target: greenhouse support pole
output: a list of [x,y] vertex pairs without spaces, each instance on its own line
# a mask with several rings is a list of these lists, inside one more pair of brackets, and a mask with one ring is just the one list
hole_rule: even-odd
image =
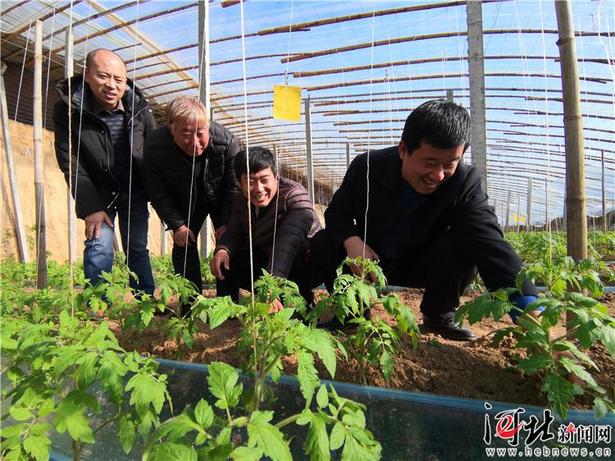
[[529,231],[531,230],[531,219],[532,197],[532,178],[528,178],[528,187],[526,211],[526,230]]
[[601,153],[601,183],[602,205],[602,228],[603,232],[608,232],[608,227],[606,209],[606,199],[605,176],[605,166],[604,155],[604,151],[602,148]]
[[4,146],[13,206],[15,229],[17,240],[17,246],[21,262],[29,262],[29,256],[26,237],[24,229],[24,224],[21,209],[20,199],[16,174],[16,169],[14,161],[12,144],[9,123],[8,109],[7,105],[3,74],[7,66],[2,62],[2,71],[0,74],[0,102],[2,122],[2,133],[4,141]]
[[450,102],[454,102],[454,95],[453,90],[446,90],[446,100]]
[[521,208],[520,210],[521,195],[518,195],[517,198],[517,210],[516,214],[517,216],[516,231],[519,232],[520,232],[521,224]]
[[510,190],[509,189],[508,194],[506,208],[505,225],[505,229],[504,227],[505,232],[509,230],[510,218],[510,210],[512,195]]
[[[67,220],[68,224],[67,228],[68,234],[68,260],[70,264],[74,263],[77,259],[76,236],[76,224],[75,203],[69,186],[67,189]],[[65,43],[65,78],[67,79],[72,77],[74,73],[73,44],[72,22],[66,32]]]
[[348,141],[346,144],[346,170],[348,170],[350,165],[350,144]]
[[548,232],[552,231],[551,230],[551,225],[549,215],[549,194],[548,181],[546,177],[545,179],[545,230]]
[[44,198],[44,156],[42,146],[42,71],[42,62],[43,56],[42,52],[43,28],[41,21],[36,21],[35,26],[35,49],[33,97],[33,134],[34,156],[34,171],[36,227],[37,271],[37,288],[40,289],[47,287],[46,237]]
[[[206,110],[210,110],[210,121],[212,121],[214,113],[210,105],[210,51],[209,26],[210,22],[209,5],[209,1],[200,1],[198,4],[199,60],[199,96],[200,100],[204,105]],[[210,238],[212,225],[211,218],[207,216],[200,231],[200,244],[202,257],[208,257],[211,251]]]
[[166,255],[167,245],[167,236],[166,227],[163,221],[161,219],[160,222],[160,253],[161,257]]
[[482,2],[474,0],[468,0],[466,4],[467,10],[468,67],[469,73],[470,99],[471,127],[471,142],[472,164],[481,171],[481,185],[484,192],[488,194],[487,171],[486,138],[485,80],[484,68],[483,28],[482,15]]
[[580,107],[580,94],[577,64],[577,56],[570,0],[556,0],[555,5],[559,34],[558,44],[560,55],[562,82],[565,134],[566,168],[566,197],[568,254],[576,261],[587,258],[587,221],[585,205],[584,168],[584,146],[582,117]]
[[308,192],[313,204],[317,203],[314,200],[314,183],[313,172],[312,149],[312,139],[311,116],[310,98],[309,94],[305,101],[305,120],[306,142],[306,149],[307,161],[306,165],[307,169],[307,178]]

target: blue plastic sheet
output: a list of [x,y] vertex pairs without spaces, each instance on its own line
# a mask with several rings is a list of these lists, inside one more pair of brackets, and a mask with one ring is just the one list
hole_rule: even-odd
[[[570,411],[567,420],[563,423],[555,414],[549,424],[549,413],[541,408],[488,401],[488,411],[484,401],[433,395],[326,381],[333,384],[338,394],[366,404],[366,424],[383,446],[382,460],[428,460],[432,461],[498,459],[613,459],[615,415],[596,420],[590,411]],[[202,398],[209,399],[206,380],[207,366],[164,360],[160,360],[160,372],[168,374],[168,386],[177,414],[186,405],[194,405]],[[84,447],[82,459],[104,461],[137,460],[141,458],[142,447],[138,446],[128,455],[124,454],[115,433],[116,428],[110,425],[98,434],[96,445]],[[301,411],[304,404],[295,378],[283,376],[279,383],[270,385],[276,397],[276,420]],[[295,426],[294,432],[284,432],[293,439],[291,449],[294,459],[308,459],[302,448],[306,433],[306,428]],[[66,436],[54,441],[54,461],[72,460],[70,439]],[[515,427],[524,426],[518,433],[518,440],[507,439],[506,419]],[[559,456],[545,456],[553,453],[557,448]],[[534,426],[530,428],[532,416],[536,419]],[[501,437],[495,435],[499,427]],[[528,447],[531,436],[535,439]],[[498,449],[506,451],[499,454]]]

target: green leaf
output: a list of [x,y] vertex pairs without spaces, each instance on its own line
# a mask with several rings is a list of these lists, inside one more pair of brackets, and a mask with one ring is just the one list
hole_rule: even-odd
[[243,447],[238,447],[233,450],[230,455],[230,458],[235,461],[257,461],[261,459],[263,454],[263,450],[258,447],[250,447],[241,446]]
[[573,374],[593,387],[598,387],[598,385],[594,378],[591,375],[584,367],[576,363],[572,360],[566,357],[562,357],[560,360],[561,365],[569,372]]
[[131,450],[134,443],[136,433],[134,424],[128,417],[124,415],[119,419],[118,434],[121,444],[123,450],[127,455]]
[[380,354],[379,361],[383,375],[388,380],[392,374],[394,370],[394,363],[393,358],[391,354],[388,350],[385,350]]
[[602,418],[606,416],[608,412],[608,408],[605,402],[602,398],[596,397],[594,400],[593,410],[597,418]]
[[159,438],[166,437],[172,442],[176,442],[192,431],[199,431],[200,429],[198,425],[184,412],[179,415],[164,422],[161,427],[157,431],[157,435]]
[[243,386],[241,383],[237,384],[239,377],[238,372],[231,366],[225,363],[219,362],[212,362],[208,368],[209,374],[207,379],[210,391],[218,399],[215,403],[216,407],[223,409],[229,409],[235,407],[239,402],[240,397],[243,391]]
[[329,438],[327,434],[326,425],[327,420],[321,415],[317,414],[313,414],[312,416],[310,428],[308,432],[305,448],[305,453],[310,455],[311,461],[329,461],[330,459]]
[[76,361],[78,367],[74,375],[79,388],[86,389],[91,385],[96,377],[97,372],[96,365],[97,367],[98,353],[96,352],[88,352]]
[[162,379],[158,379],[152,374],[145,370],[143,370],[130,378],[125,388],[126,393],[131,391],[130,404],[135,405],[138,415],[143,415],[148,409],[151,403],[156,413],[160,413],[164,402],[166,390],[166,384]]
[[226,321],[229,317],[233,316],[235,312],[233,308],[231,303],[230,298],[218,298],[218,302],[214,303],[208,312],[210,322],[210,326],[212,329],[217,327]]
[[607,349],[611,356],[615,356],[615,328],[612,324],[607,324],[600,327],[596,333],[596,336],[602,343]]
[[193,447],[176,443],[162,443],[164,444],[155,445],[151,450],[148,457],[148,461],[198,461],[197,451]]
[[207,401],[201,399],[197,404],[194,411],[195,418],[198,423],[205,429],[211,426],[213,422],[214,418],[214,414],[213,410]]
[[49,458],[50,447],[51,443],[50,439],[46,437],[36,436],[29,436],[24,440],[23,445],[25,451],[38,461],[47,461]]
[[319,389],[316,397],[317,403],[319,408],[325,408],[329,403],[329,399],[326,385],[322,384]]
[[518,368],[524,371],[532,373],[542,369],[547,368],[553,364],[553,356],[549,353],[539,353],[522,360],[518,364]]
[[59,433],[64,433],[67,429],[69,434],[73,440],[89,443],[94,443],[94,435],[92,430],[89,426],[88,418],[83,413],[86,411],[87,407],[70,394],[58,405],[54,421],[56,429]]
[[546,394],[548,399],[552,406],[562,418],[565,418],[570,404],[574,398],[575,385],[570,382],[561,376],[553,374],[548,374],[545,378],[542,389]]
[[249,439],[249,446],[252,447],[256,446],[262,449],[263,453],[274,461],[281,461],[292,460],[292,458],[288,444],[284,439],[283,435],[279,429],[269,423],[273,416],[273,412],[269,411],[265,412],[261,411],[254,411],[251,416],[247,427]]
[[334,426],[330,436],[330,450],[334,451],[340,448],[344,443],[346,429],[342,423],[338,422]]
[[28,420],[34,418],[34,416],[28,408],[12,406],[9,410],[10,415],[17,421],[23,421]]
[[306,401],[306,406],[310,406],[314,392],[319,383],[318,375],[313,363],[313,356],[308,352],[301,350],[296,352],[297,364],[298,362],[297,375],[300,389]]

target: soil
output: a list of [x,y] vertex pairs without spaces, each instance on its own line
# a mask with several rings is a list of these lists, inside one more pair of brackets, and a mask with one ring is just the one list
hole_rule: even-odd
[[[449,341],[431,332],[422,332],[418,346],[414,351],[407,340],[396,357],[394,374],[386,381],[376,369],[369,369],[368,385],[493,401],[512,402],[546,407],[547,401],[540,391],[541,383],[538,377],[521,373],[513,367],[515,360],[523,355],[523,350],[517,348],[513,338],[506,338],[497,346],[492,344],[492,334],[495,330],[512,324],[508,318],[503,321],[486,320],[471,326],[477,337],[476,341],[468,342]],[[165,358],[205,364],[215,361],[223,361],[239,368],[241,358],[237,350],[240,326],[239,322],[232,320],[213,330],[202,324],[191,349],[162,337],[157,326],[166,319],[156,318],[153,326],[142,334],[126,333],[118,337],[125,348]],[[615,361],[601,345],[590,349],[589,354],[601,371],[591,372],[601,386],[613,392],[615,380]],[[335,380],[358,383],[357,361],[339,358]],[[422,292],[417,289],[407,289],[396,292],[406,304],[411,307],[419,322],[421,318],[419,308]],[[615,293],[607,293],[600,301],[608,306],[610,315],[615,317]],[[380,306],[372,310],[372,316],[379,316],[391,323],[395,323]],[[291,357],[285,362],[284,373],[295,374],[295,365]],[[572,405],[577,408],[591,408],[589,402],[578,400]],[[318,366],[321,378],[329,378],[323,366]],[[205,295],[214,296],[213,290],[208,290]]]

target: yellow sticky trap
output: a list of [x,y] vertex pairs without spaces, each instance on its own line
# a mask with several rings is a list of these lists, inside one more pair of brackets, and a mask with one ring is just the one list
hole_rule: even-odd
[[513,220],[514,222],[518,222],[519,218],[517,214],[518,213],[513,213]]
[[301,117],[301,87],[282,85],[274,85],[273,118],[282,120],[293,121],[299,121]]

